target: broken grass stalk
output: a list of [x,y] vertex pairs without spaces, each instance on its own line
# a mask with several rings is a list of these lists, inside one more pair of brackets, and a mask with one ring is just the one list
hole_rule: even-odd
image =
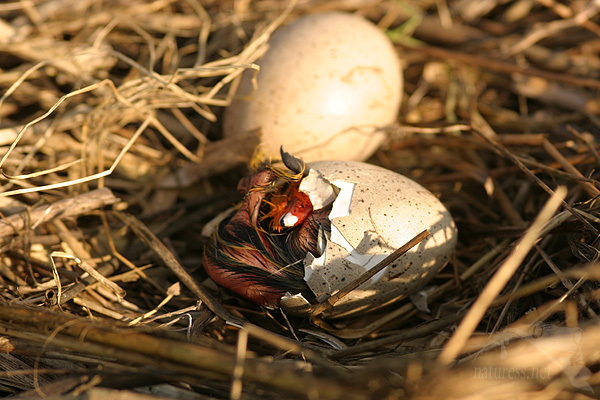
[[240,327],[244,325],[245,321],[241,318],[234,316],[209,293],[196,282],[189,274],[172,253],[149,228],[132,215],[124,213],[116,213],[115,215],[131,228],[136,235],[141,240],[158,255],[161,260],[169,267],[181,281],[186,286],[213,312],[224,320],[232,325]]
[[521,238],[512,251],[489,281],[457,328],[454,334],[446,344],[439,357],[438,361],[444,365],[448,365],[456,359],[475,330],[489,308],[508,282],[527,255],[539,239],[545,225],[553,216],[563,202],[568,190],[561,186],[554,191],[552,196],[547,202],[529,228]]

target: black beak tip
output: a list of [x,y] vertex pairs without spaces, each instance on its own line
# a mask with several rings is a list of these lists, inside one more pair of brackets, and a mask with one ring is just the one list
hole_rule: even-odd
[[308,175],[308,169],[304,161],[300,159],[293,156],[289,153],[284,150],[283,145],[281,145],[280,150],[281,158],[285,166],[292,171],[296,173],[302,173],[304,177]]

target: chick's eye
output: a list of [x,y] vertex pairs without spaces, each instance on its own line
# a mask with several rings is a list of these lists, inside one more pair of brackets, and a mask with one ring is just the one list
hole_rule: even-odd
[[254,183],[255,186],[260,187],[266,187],[274,184],[275,180],[275,176],[271,174],[265,173],[261,173],[263,174],[259,174],[259,175]]
[[[246,192],[253,190],[263,190],[273,185],[276,179],[276,175],[272,171],[268,170],[264,170],[256,173],[250,177],[245,179],[243,187]],[[240,184],[243,182],[241,180]]]

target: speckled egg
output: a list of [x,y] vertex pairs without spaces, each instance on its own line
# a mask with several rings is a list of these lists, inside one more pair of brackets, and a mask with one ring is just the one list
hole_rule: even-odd
[[306,161],[330,159],[365,160],[380,146],[385,137],[383,129],[396,121],[401,100],[403,83],[399,57],[389,39],[371,22],[357,15],[339,12],[330,12],[305,16],[275,32],[269,42],[269,49],[259,61],[260,70],[257,76],[258,87],[254,92],[251,81],[254,71],[245,71],[236,99],[226,110],[223,125],[225,137],[237,136],[255,130],[261,134],[261,149],[266,156],[278,157],[280,145]]
[[353,291],[336,304],[328,316],[338,317],[361,313],[378,307],[398,298],[412,294],[425,285],[449,260],[457,242],[457,231],[452,217],[446,208],[431,192],[405,176],[374,165],[350,161],[322,161],[309,164],[311,168],[318,171],[336,188],[337,195],[330,214],[331,230],[323,254],[318,257],[308,254],[305,263],[305,279],[318,300],[322,300],[368,270],[425,229],[429,230],[431,235],[365,283]]

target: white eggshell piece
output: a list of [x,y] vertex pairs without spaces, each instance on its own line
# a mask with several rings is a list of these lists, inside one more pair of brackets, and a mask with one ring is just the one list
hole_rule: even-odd
[[300,191],[308,195],[314,210],[320,210],[332,203],[335,200],[336,196],[333,186],[318,172],[313,169],[310,169],[308,175],[303,178],[299,186]]
[[306,161],[331,159],[366,160],[386,138],[382,129],[396,121],[401,99],[403,83],[399,57],[389,39],[371,22],[359,16],[340,12],[329,12],[301,17],[293,23],[276,31],[269,41],[270,48],[258,62],[260,69],[257,76],[258,87],[254,93],[251,81],[254,71],[245,72],[237,93],[238,98],[226,109],[223,128],[225,136],[237,136],[253,130],[261,130],[261,150],[268,156],[278,159],[280,146]]
[[424,286],[448,261],[456,245],[457,231],[452,217],[440,201],[429,191],[417,183],[402,175],[374,165],[350,161],[323,161],[311,163],[310,167],[318,171],[340,190],[330,214],[332,223],[330,236],[323,254],[318,259],[309,254],[305,262],[305,279],[319,301],[324,299],[374,266],[425,229],[429,230],[431,235],[365,283],[340,300],[335,306],[329,316],[338,317],[367,311],[378,307],[392,300],[410,295]]

